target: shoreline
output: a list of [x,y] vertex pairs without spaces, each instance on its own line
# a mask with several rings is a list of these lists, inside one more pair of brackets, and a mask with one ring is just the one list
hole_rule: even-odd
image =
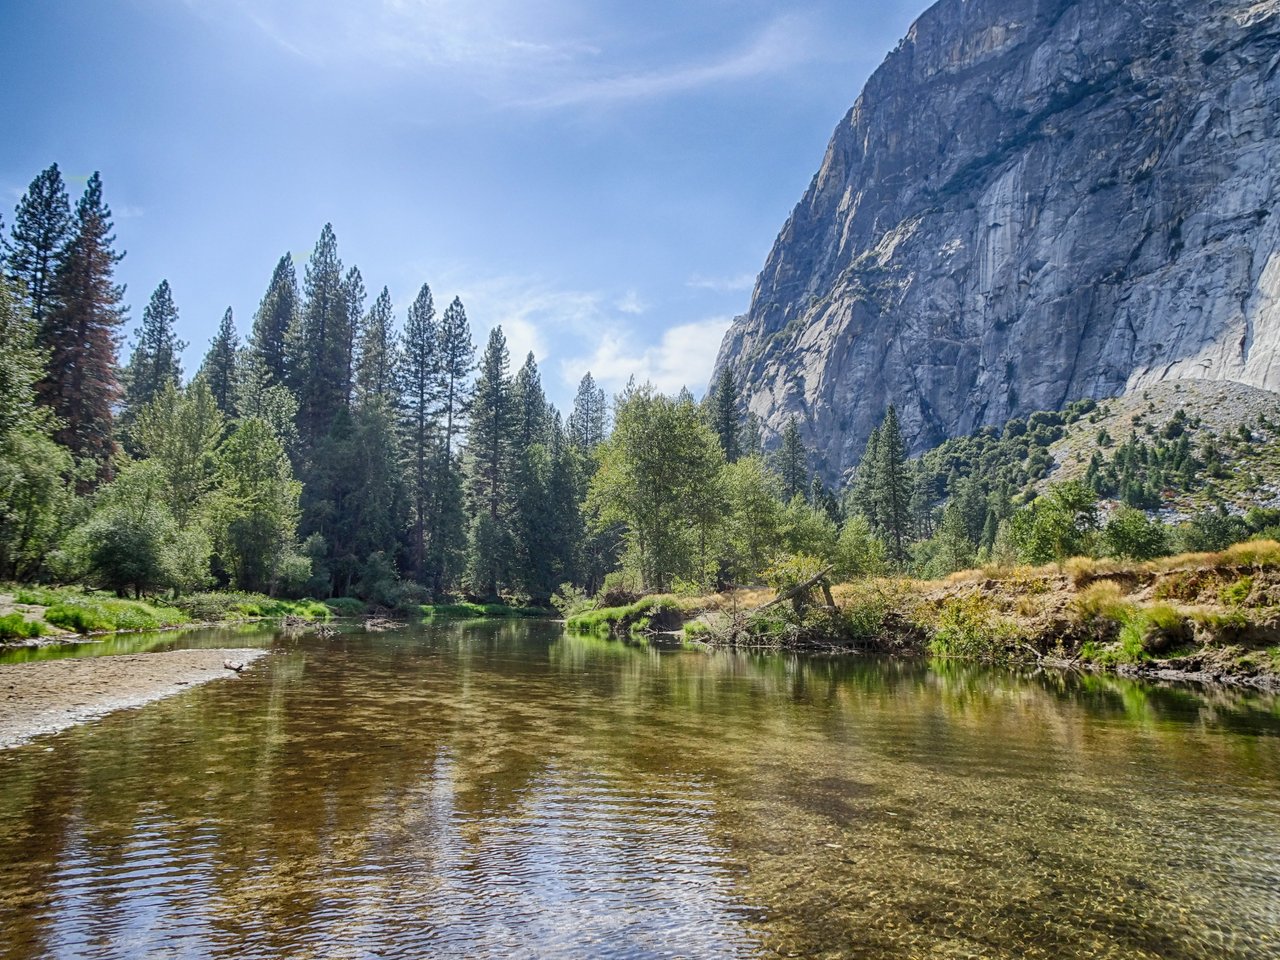
[[0,751],[17,747],[44,735],[53,734],[121,710],[139,707],[216,680],[236,677],[240,674],[225,667],[223,661],[234,660],[247,666],[269,654],[265,649],[219,648],[59,659],[20,664],[0,665]]

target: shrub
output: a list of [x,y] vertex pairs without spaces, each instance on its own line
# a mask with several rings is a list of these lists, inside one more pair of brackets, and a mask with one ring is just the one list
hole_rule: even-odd
[[1070,603],[1070,608],[1076,619],[1083,623],[1092,623],[1100,620],[1118,622],[1124,618],[1131,609],[1131,605],[1124,599],[1120,586],[1112,580],[1097,581],[1076,595]]
[[141,601],[133,601],[88,594],[78,598],[64,598],[46,609],[45,618],[48,622],[80,633],[157,630],[189,623],[191,618],[183,611],[172,607],[155,606]]
[[22,613],[15,612],[0,617],[0,640],[29,639],[41,636],[45,631],[43,626],[40,622],[26,620]]
[[1218,594],[1223,605],[1234,607],[1244,606],[1252,590],[1254,581],[1252,576],[1244,576],[1233,583],[1223,587]]
[[365,613],[367,606],[365,602],[353,597],[342,597],[331,599],[325,602],[324,606],[333,613],[343,617],[356,617]]
[[1017,627],[1000,615],[992,603],[980,594],[974,593],[967,596],[949,598],[942,606],[930,645],[931,650],[937,655],[989,660],[1006,658],[1010,644],[1017,636]]

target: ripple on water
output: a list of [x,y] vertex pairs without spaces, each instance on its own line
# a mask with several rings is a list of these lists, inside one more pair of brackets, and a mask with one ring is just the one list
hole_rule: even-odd
[[18,750],[0,760],[0,960],[34,957],[741,957],[787,955],[833,957],[1255,958],[1280,955],[1280,741],[1274,700],[1158,695],[1122,681],[1075,681],[868,661],[667,652],[565,636],[550,625],[433,628],[326,642],[292,639],[238,683],[204,688]]

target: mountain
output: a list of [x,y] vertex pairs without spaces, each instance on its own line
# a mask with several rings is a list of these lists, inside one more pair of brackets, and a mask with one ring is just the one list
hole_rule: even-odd
[[888,404],[896,404],[913,451],[1036,410],[1054,410],[1075,399],[1114,396],[1163,380],[1208,378],[1280,390],[1280,0],[943,0],[925,12],[873,76],[834,133],[818,173],[780,233],[755,286],[750,308],[727,332],[716,366],[733,366],[750,407],[774,438],[793,414],[829,478],[853,466]]

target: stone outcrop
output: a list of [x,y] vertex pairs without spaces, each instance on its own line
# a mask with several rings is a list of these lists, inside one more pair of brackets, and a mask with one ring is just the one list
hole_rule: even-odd
[[733,365],[753,410],[774,438],[793,414],[832,478],[856,463],[868,435],[889,403],[897,404],[912,450],[1038,409],[1056,409],[1076,398],[1109,396],[1165,379],[1210,377],[1280,390],[1280,0],[942,0],[925,13],[874,75],[832,138],[821,168],[778,238],[757,282],[749,311],[727,332],[718,363]]

